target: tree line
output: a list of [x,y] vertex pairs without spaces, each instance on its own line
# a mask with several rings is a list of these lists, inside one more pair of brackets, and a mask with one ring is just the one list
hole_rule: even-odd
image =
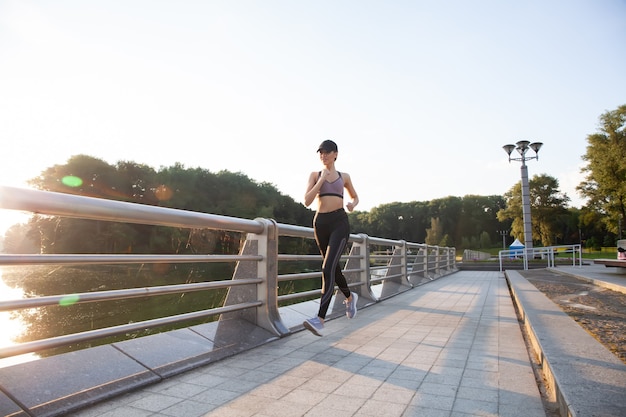
[[[272,218],[281,223],[310,227],[315,213],[281,192],[273,184],[257,182],[243,174],[226,171],[213,172],[202,168],[187,168],[180,163],[158,169],[131,161],[121,161],[113,165],[89,155],[75,155],[64,164],[51,166],[29,182],[38,189],[252,219],[257,217]],[[569,197],[559,190],[558,179],[545,174],[536,175],[529,180],[531,202],[533,237],[539,245],[584,243],[586,247],[614,246],[625,225],[626,209],[626,104],[600,116],[600,131],[588,136],[587,153],[581,157],[588,163],[583,169],[587,176],[577,189],[589,202],[581,209],[568,207]],[[523,242],[521,181],[502,195],[449,197],[429,201],[397,202],[380,205],[367,212],[357,211],[349,214],[352,233],[364,233],[371,236],[466,249],[483,249],[499,246],[504,234],[505,246],[517,238]],[[14,226],[6,232],[3,250],[8,253],[237,253],[242,236],[231,232],[173,228],[34,215],[27,224]],[[281,243],[284,252],[316,253],[313,242],[292,239]]]
[[[94,157],[86,155],[75,155],[64,164],[50,167],[28,183],[36,189],[93,197],[251,219],[259,217],[272,218],[281,223],[304,225],[312,221],[313,213],[290,197],[282,194],[272,184],[255,182],[244,174],[225,171],[214,173],[202,168],[187,168],[179,163],[156,170],[146,165],[130,161],[121,161],[113,165]],[[34,215],[26,225],[16,225],[7,231],[4,242],[5,252],[14,253],[171,253],[183,254],[204,253],[234,253],[238,251],[241,237],[238,233],[200,229],[190,229]]]

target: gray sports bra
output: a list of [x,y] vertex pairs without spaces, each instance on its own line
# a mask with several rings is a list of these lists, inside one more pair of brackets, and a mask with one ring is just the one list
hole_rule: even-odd
[[[344,182],[340,172],[338,172],[339,176],[336,180],[332,182],[324,181],[321,187],[318,195],[321,197],[326,196],[335,196],[340,198],[344,198],[343,197]],[[321,175],[321,170],[318,174],[318,180]]]

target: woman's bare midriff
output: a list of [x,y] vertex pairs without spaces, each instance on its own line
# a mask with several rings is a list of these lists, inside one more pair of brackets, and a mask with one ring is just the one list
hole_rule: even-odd
[[335,211],[339,209],[343,208],[343,199],[335,196],[325,196],[321,197],[318,197],[318,206],[317,213],[326,213]]

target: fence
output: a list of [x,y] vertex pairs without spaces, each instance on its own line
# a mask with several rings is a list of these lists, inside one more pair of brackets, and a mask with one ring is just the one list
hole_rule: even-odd
[[[285,237],[314,239],[312,228],[277,223],[270,219],[245,219],[59,193],[0,186],[0,208],[64,217],[183,228],[219,230],[246,233],[246,239],[238,255],[221,255],[217,254],[195,255],[158,254],[146,255],[120,254],[0,255],[0,265],[33,265],[164,264],[230,262],[236,265],[233,279],[181,284],[65,294],[1,301],[0,311],[13,311],[58,305],[70,300],[72,304],[92,303],[109,300],[142,299],[168,294],[223,290],[228,291],[224,304],[217,307],[143,321],[131,321],[126,324],[47,338],[0,348],[0,358],[4,358],[147,329],[201,319],[218,317],[220,322],[238,323],[253,327],[230,340],[232,346],[249,346],[254,343],[255,329],[260,329],[269,337],[282,337],[300,329],[303,318],[313,315],[315,303],[304,301],[320,293],[320,289],[278,295],[278,283],[322,277],[320,270],[278,275],[278,263],[322,259],[319,255],[278,253],[278,240]],[[359,309],[456,270],[455,249],[373,237],[362,234],[351,234],[349,253],[342,258],[345,262],[344,273],[351,289],[359,294]],[[341,314],[340,299],[335,299],[330,318]],[[289,307],[279,307],[290,302]]]
[[564,245],[544,247],[525,249],[519,249],[503,250],[499,251],[499,261],[500,271],[503,272],[503,259],[515,259],[522,258],[524,266],[524,270],[528,270],[529,266],[529,260],[536,259],[547,261],[547,267],[554,267],[556,257],[558,256],[571,254],[572,265],[575,266],[578,262],[578,266],[582,267],[582,248],[580,244],[576,244],[574,245]]

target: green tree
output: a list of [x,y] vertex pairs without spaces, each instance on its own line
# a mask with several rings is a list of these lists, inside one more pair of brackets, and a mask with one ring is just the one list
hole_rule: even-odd
[[605,223],[603,221],[603,215],[599,212],[587,206],[580,209],[578,219],[579,231],[581,242],[585,247],[599,249],[606,235],[610,234],[615,237],[611,232],[607,231]]
[[[70,158],[66,164],[52,166],[30,181],[37,189],[139,203],[250,219],[258,217],[274,218],[277,222],[307,226],[312,224],[313,212],[287,196],[283,195],[273,186],[267,183],[258,184],[243,174],[221,171],[216,174],[201,168],[185,168],[180,162],[170,167],[162,167],[157,171],[148,166],[130,161],[121,161],[113,166],[99,159],[85,155],[78,155]],[[240,235],[236,233],[216,231],[132,224],[47,216],[33,216],[27,227],[38,252],[47,253],[210,253],[214,252],[235,253],[239,250]],[[26,250],[16,233],[10,233],[5,242],[5,251]],[[282,248],[289,247],[290,243],[281,243]],[[300,241],[291,244],[301,245]]]
[[[438,219],[438,223],[437,227],[439,232],[438,238],[434,242],[428,244],[433,244],[438,245],[441,238],[446,234],[456,237],[456,233],[462,213],[463,199],[459,197],[448,196],[447,197],[430,201],[428,205],[429,210],[428,217]],[[428,243],[428,236],[425,241]],[[431,223],[431,230],[432,228],[432,221]]]
[[439,218],[431,218],[431,227],[427,230],[427,234],[426,238],[425,243],[429,245],[439,245],[442,240],[444,236],[442,223]]
[[55,165],[44,170],[38,177],[32,179],[28,182],[35,187],[43,190],[82,195],[94,197],[114,199],[130,199],[131,196],[121,194],[119,190],[124,188],[120,176],[115,167],[100,159],[85,155],[77,155],[72,157],[63,165]]
[[[400,224],[404,220],[405,214],[405,210],[404,203],[394,202],[395,203],[384,204],[372,209],[364,219],[356,215],[357,219],[365,220],[365,233],[371,236],[390,238],[393,236],[399,236]],[[354,229],[354,225],[352,225],[352,229]]]
[[559,184],[557,179],[553,177],[545,175],[535,176],[533,185],[534,197],[534,204],[535,210],[532,216],[536,218],[533,233],[537,233],[543,245],[548,246],[558,243],[558,240],[563,238],[562,225],[567,214],[567,206],[570,200],[568,196],[559,190]]
[[445,247],[449,247],[453,246],[453,245],[450,238],[448,234],[445,234],[441,240],[438,246]]
[[[500,237],[497,231],[510,228],[507,220],[504,225],[496,218],[496,213],[507,205],[503,196],[481,196],[469,195],[461,198],[452,196],[424,202],[392,203],[380,205],[367,212],[358,212],[350,213],[350,220],[353,231],[379,237],[404,240],[417,243],[428,242],[439,246],[445,240],[447,247],[456,245],[465,248],[479,248],[482,231],[489,233],[489,242],[499,241]],[[432,219],[436,219],[436,225],[437,229],[433,229]],[[482,238],[483,246],[488,241]],[[473,246],[468,242],[476,242]],[[435,237],[434,233],[441,233]]]
[[10,227],[5,233],[3,241],[3,252],[8,253],[30,254],[39,253],[40,251],[39,239],[32,233],[30,233],[31,229],[29,224],[16,224]]
[[[462,242],[462,237],[473,237],[480,236],[483,241],[482,233],[486,231],[489,235],[489,241],[493,241],[497,242],[501,237],[497,231],[510,228],[509,224],[502,225],[497,219],[496,213],[507,206],[504,197],[497,195],[489,196],[465,195],[462,200],[462,208],[456,232],[456,242]],[[483,248],[489,247],[481,244]]]
[[626,105],[622,105],[615,110],[606,112],[600,116],[600,131],[587,137],[588,144],[585,155],[581,158],[588,164],[580,170],[587,174],[584,181],[577,187],[581,195],[588,198],[588,205],[603,215],[602,219],[608,230],[614,233],[618,233],[618,223],[625,224],[626,216]]
[[[562,238],[562,230],[558,220],[567,213],[567,204],[570,198],[565,194],[559,191],[559,184],[556,178],[543,174],[534,176],[529,182],[530,199],[533,240],[539,240],[543,246],[551,246],[558,237]],[[524,238],[521,191],[521,182],[517,182],[505,195],[506,208],[498,211],[497,218],[501,221],[512,220],[511,229],[511,235],[523,242]]]
[[480,234],[480,248],[483,249],[490,248],[492,244],[490,236],[488,232],[484,231]]

